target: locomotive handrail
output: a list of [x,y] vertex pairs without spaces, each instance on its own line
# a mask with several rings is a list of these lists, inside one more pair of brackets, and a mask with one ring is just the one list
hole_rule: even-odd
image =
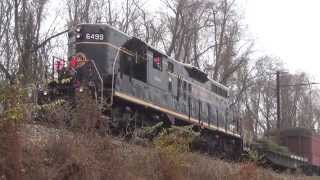
[[115,72],[115,65],[117,60],[120,53],[121,48],[122,47],[118,48],[117,53],[113,62],[112,73],[112,78],[111,91],[110,104],[108,104],[110,108],[113,104],[114,88],[114,82],[115,78],[114,80]]
[[101,83],[101,104],[103,107],[103,98],[104,92],[103,94],[104,88],[104,84],[103,79],[99,71],[98,70],[98,69],[95,62],[93,61],[95,60],[90,60],[90,61],[94,66],[96,73],[97,73]]

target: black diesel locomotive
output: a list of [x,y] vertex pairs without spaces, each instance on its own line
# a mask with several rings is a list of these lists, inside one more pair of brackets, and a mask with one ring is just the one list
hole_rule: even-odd
[[[207,74],[193,66],[179,62],[169,57],[160,51],[137,38],[129,36],[105,24],[80,24],[69,31],[68,52],[68,67],[64,67],[65,61],[54,58],[53,63],[53,79],[55,79],[55,72],[58,72],[58,81],[53,81],[48,84],[48,90],[40,93],[39,104],[62,97],[74,102],[77,91],[82,92],[88,90],[99,106],[111,119],[106,120],[110,124],[110,128],[116,132],[125,129],[126,133],[133,133],[126,131],[141,127],[156,126],[161,122],[166,126],[173,126],[192,127],[192,130],[198,132],[196,148],[210,154],[222,154],[232,158],[239,157],[243,153],[249,152],[250,148],[244,148],[239,121],[234,115],[228,104],[228,88],[208,78]],[[312,169],[311,173],[320,174],[319,167],[308,163],[306,159],[298,156],[278,153],[265,148],[260,144],[249,147],[257,152],[273,165],[277,167],[293,169],[301,168],[307,170]]]
[[229,108],[228,101],[228,88],[208,78],[207,74],[193,66],[179,62],[169,57],[163,53],[144,42],[119,31],[108,25],[102,24],[80,24],[73,29],[68,33],[69,39],[68,47],[69,59],[70,64],[77,65],[71,70],[75,71],[78,87],[81,90],[86,87],[92,90],[98,102],[104,107],[111,107],[114,121],[120,120],[118,116],[125,116],[132,117],[134,114],[151,119],[168,119],[165,123],[180,126],[194,125],[195,129],[201,132],[206,147],[209,152],[214,152],[218,150],[239,154],[242,149],[242,140],[240,134],[239,122],[234,117],[232,112]]

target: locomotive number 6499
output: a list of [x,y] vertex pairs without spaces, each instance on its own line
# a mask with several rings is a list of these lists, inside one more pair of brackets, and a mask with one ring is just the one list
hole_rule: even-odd
[[103,41],[104,39],[104,34],[98,33],[86,33],[85,39],[86,38],[88,40],[94,40]]

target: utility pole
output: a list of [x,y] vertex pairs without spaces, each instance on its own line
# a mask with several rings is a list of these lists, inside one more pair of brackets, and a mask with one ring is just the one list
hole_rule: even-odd
[[280,89],[283,87],[288,87],[305,86],[309,86],[310,88],[310,102],[311,110],[310,117],[312,121],[313,116],[312,97],[311,93],[312,93],[311,89],[311,85],[320,85],[320,83],[318,82],[312,82],[296,84],[280,84],[280,74],[285,72],[277,71],[276,72],[276,90],[277,108],[277,129],[281,130],[281,93]]
[[312,97],[312,87],[309,81],[309,86],[310,90],[309,94],[310,98],[310,110],[309,114],[310,112],[310,118],[309,116],[311,123],[313,120],[313,112]]
[[280,104],[280,71],[277,71],[276,74],[276,88],[277,104],[277,129],[280,129],[281,127],[281,119]]

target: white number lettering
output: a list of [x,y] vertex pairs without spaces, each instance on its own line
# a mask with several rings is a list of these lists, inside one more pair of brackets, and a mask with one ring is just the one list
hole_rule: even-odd
[[90,40],[90,34],[88,33],[86,33],[86,39],[89,40]]
[[86,36],[85,36],[87,40],[102,40],[100,41],[104,40],[104,34],[94,34],[86,33]]
[[102,34],[100,34],[100,40],[104,40],[104,35]]

